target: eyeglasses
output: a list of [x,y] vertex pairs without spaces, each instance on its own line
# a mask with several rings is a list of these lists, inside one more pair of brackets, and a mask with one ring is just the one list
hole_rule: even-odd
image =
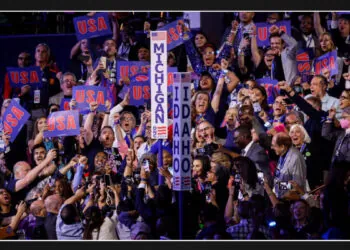
[[208,127],[210,126],[207,127],[202,129],[198,129],[198,133],[199,131],[200,133],[206,131],[207,131],[213,127]]
[[67,79],[62,82],[65,83],[76,82],[73,80]]
[[210,51],[203,53],[203,55],[213,55],[216,53],[213,51]]

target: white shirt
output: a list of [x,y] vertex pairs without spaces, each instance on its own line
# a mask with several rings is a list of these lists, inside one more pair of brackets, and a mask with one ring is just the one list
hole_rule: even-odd
[[306,47],[309,48],[314,48],[315,46],[315,44],[312,34],[306,35],[303,34],[302,36],[306,43]]
[[[326,93],[324,97],[321,100],[322,105],[321,109],[326,112],[327,112],[333,107],[337,108],[336,109],[336,118],[339,119],[340,119],[341,115],[341,111],[339,107],[340,103],[339,99],[333,97],[328,95],[328,93]],[[310,94],[304,97],[306,98],[303,99],[306,99],[311,96],[313,95],[311,94]]]
[[251,147],[254,142],[253,139],[244,149],[244,155],[242,156],[246,156],[247,154],[247,153]]

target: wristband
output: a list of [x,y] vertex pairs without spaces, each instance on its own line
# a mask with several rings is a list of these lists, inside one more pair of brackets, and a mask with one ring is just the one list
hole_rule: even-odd
[[109,112],[104,112],[104,113],[109,115],[111,113]]

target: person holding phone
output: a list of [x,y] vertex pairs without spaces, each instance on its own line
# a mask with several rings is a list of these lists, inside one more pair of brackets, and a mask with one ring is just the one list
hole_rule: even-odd
[[[276,194],[278,198],[282,198],[284,194],[288,191],[288,181],[293,180],[304,190],[306,186],[306,164],[303,156],[298,149],[294,148],[292,144],[292,140],[289,135],[283,132],[281,132],[274,135],[272,141],[271,147],[279,157],[278,165],[275,171],[274,177],[274,189]],[[287,183],[287,185],[284,184]]]
[[[264,189],[262,184],[261,179],[259,181],[257,169],[255,164],[252,160],[247,157],[239,156],[233,160],[233,170],[240,175],[239,183],[240,184],[236,186],[240,189],[238,198],[239,198],[243,199],[247,197],[248,198],[255,194],[264,195]],[[259,171],[263,174],[262,178],[264,176],[263,172]],[[261,178],[261,173],[260,176]]]

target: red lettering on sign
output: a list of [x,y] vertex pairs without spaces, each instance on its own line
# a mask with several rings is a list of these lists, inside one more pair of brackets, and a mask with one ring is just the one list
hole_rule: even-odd
[[12,134],[13,130],[11,126],[5,121],[4,122],[4,131],[9,134]]
[[142,90],[141,86],[133,86],[133,92],[132,90],[134,100],[140,100],[142,97]]
[[306,71],[310,71],[311,67],[309,62],[304,62],[306,63],[299,63],[298,66],[298,72],[302,73],[302,72]]
[[31,71],[30,74],[30,82],[33,83],[39,83],[39,79],[38,75],[36,71]]
[[171,37],[168,31],[167,33],[167,44],[169,44],[173,41],[171,41]]
[[287,29],[286,26],[283,26],[279,27],[280,30],[285,32],[286,33],[287,33]]
[[315,66],[315,74],[320,74],[321,70],[321,62],[317,62]]
[[326,58],[321,61],[321,65],[322,71],[323,69],[328,67],[328,58]]
[[48,118],[47,122],[48,126],[48,131],[53,131],[55,128],[55,119],[53,118]]
[[24,84],[28,83],[29,79],[28,78],[28,72],[25,71],[21,71],[20,74],[20,81],[23,85]]
[[57,129],[61,131],[65,129],[64,118],[64,116],[58,116],[57,118],[56,116]]
[[77,128],[74,118],[74,116],[70,115],[68,115],[67,120],[67,127],[68,131],[70,129],[75,129]]
[[16,84],[20,83],[19,82],[19,73],[17,72],[10,72],[10,77],[12,82]]
[[174,74],[169,72],[168,75],[168,82],[167,86],[171,86],[174,82]]
[[83,103],[85,99],[85,91],[83,90],[77,90],[76,93],[76,102],[79,103]]
[[301,53],[296,56],[296,60],[299,61],[309,61],[309,56],[307,52],[302,52],[304,53]]
[[78,21],[77,24],[78,32],[83,35],[87,33],[87,26],[85,20],[81,20],[83,21]]
[[92,33],[95,32],[96,32],[97,28],[95,24],[96,21],[93,19],[89,19],[87,22],[87,23],[89,27],[88,26],[88,31]]
[[104,105],[105,103],[105,101],[104,96],[102,91],[98,91],[97,94],[97,96],[96,101],[98,105]]
[[120,73],[121,77],[125,77],[129,75],[129,66],[121,66],[120,69]]
[[141,72],[145,74],[148,73],[149,69],[148,67],[144,66],[141,67]]
[[70,110],[69,103],[70,102],[64,102],[63,109],[66,110]]
[[93,102],[95,101],[94,97],[95,93],[93,90],[87,90],[86,93],[87,97],[86,102],[89,103]]
[[150,99],[150,86],[145,86],[143,87],[144,95],[144,99]]
[[137,75],[137,73],[139,69],[139,67],[135,65],[133,65],[133,67],[132,65],[130,69],[131,73],[131,76],[134,76],[136,73]]
[[170,28],[169,30],[170,36],[171,34],[171,38],[173,41],[177,41],[179,39],[179,35],[177,34],[175,29],[174,28]]
[[11,111],[15,116],[18,120],[21,120],[24,115],[24,112],[16,107],[14,105],[11,109]]
[[13,117],[12,114],[7,114],[6,118],[5,119],[9,124],[10,122],[10,126],[15,127],[18,125],[18,120]]
[[335,67],[335,61],[334,57],[330,57],[329,59],[329,63],[330,69],[335,69],[336,65]]
[[103,30],[107,30],[107,25],[104,18],[102,17],[98,17],[98,29],[99,31]]
[[267,27],[259,27],[258,30],[258,37],[260,41],[263,41],[267,39]]

